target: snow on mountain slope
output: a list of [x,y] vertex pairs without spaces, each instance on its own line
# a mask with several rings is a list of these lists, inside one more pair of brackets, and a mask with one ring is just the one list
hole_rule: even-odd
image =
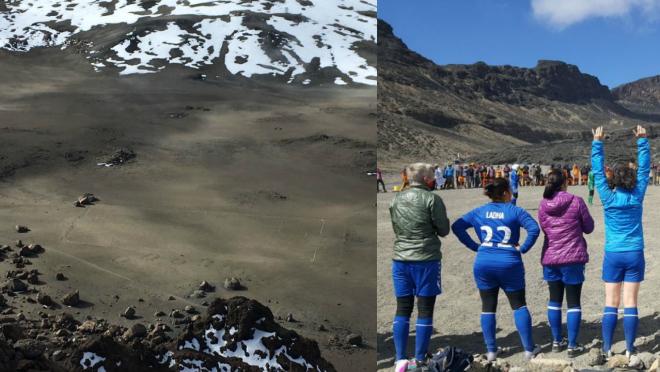
[[[306,73],[325,69],[336,84],[356,83],[376,85],[376,62],[370,63],[361,51],[365,45],[376,45],[376,0],[118,0],[14,0],[0,5],[0,48],[17,52],[26,52],[34,48],[59,46],[65,50],[87,33],[99,34],[99,46],[92,37],[84,51],[96,70],[117,66],[121,74],[147,73],[156,72],[170,63],[196,68],[217,64],[223,65],[229,73],[242,76],[271,75],[286,77],[289,83],[295,80],[309,83]],[[109,41],[104,34],[111,35],[118,28],[125,31]]]

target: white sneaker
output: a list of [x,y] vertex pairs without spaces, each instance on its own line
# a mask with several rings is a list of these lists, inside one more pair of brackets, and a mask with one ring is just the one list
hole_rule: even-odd
[[492,362],[496,360],[499,352],[499,349],[498,351],[492,352],[488,352],[486,353],[486,357],[488,362]]
[[409,362],[407,359],[403,359],[405,360],[400,360],[395,363],[395,372],[406,372],[408,368]]
[[525,351],[525,358],[526,360],[530,360],[532,359],[541,352],[541,348],[539,345],[535,345],[533,350],[531,351]]

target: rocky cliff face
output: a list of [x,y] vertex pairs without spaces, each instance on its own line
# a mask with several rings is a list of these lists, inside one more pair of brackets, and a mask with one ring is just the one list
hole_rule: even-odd
[[634,82],[622,85],[617,87],[612,90],[613,95],[620,103],[633,110],[658,114],[660,114],[660,75],[641,79]]
[[638,124],[649,126],[660,121],[660,116],[634,112],[619,103],[616,96],[594,76],[581,72],[578,67],[559,61],[540,60],[534,68],[507,66],[491,66],[481,61],[471,65],[438,65],[408,48],[394,33],[391,26],[379,19],[378,24],[378,111],[379,160],[382,168],[413,161],[445,162],[460,157],[464,158],[483,153],[501,152],[505,149],[517,149],[512,153],[524,155],[527,149],[543,148],[542,154],[549,154],[547,162],[562,155],[552,153],[552,144],[562,141],[588,142],[591,128],[602,124],[609,130],[623,130]]

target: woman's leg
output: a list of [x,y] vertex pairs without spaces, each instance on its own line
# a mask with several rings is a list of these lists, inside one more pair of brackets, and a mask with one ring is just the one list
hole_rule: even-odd
[[518,331],[525,351],[530,352],[534,351],[535,347],[532,335],[532,319],[526,305],[525,293],[525,289],[511,292],[505,292],[511,306],[512,310],[514,310],[514,322]]
[[396,313],[393,324],[393,337],[396,353],[396,360],[407,359],[407,343],[409,335],[409,325],[410,317],[412,313],[414,305],[414,296],[410,295],[410,296],[397,297],[397,306]]
[[564,283],[560,280],[556,281],[548,281],[549,293],[549,300],[547,309],[548,320],[552,334],[554,343],[558,343],[562,341],[562,309],[564,289]]
[[415,349],[415,358],[419,361],[425,361],[429,343],[433,330],[433,315],[436,298],[436,296],[419,296],[417,298],[418,314],[416,326]]
[[618,307],[620,303],[620,299],[622,283],[611,283],[605,282],[605,294],[606,292],[605,305],[602,321],[603,345],[603,351],[608,352],[610,351],[612,345],[613,335],[616,329],[618,314]]
[[568,348],[572,349],[577,347],[577,341],[580,329],[581,321],[581,297],[582,283],[578,284],[565,285],[567,304],[567,320],[568,342]]
[[639,319],[638,318],[637,301],[640,284],[640,282],[623,282],[623,289],[624,318],[623,320],[627,351],[633,354],[634,350],[634,342],[636,338]]
[[485,344],[489,353],[497,353],[496,338],[496,314],[499,290],[499,286],[491,289],[479,291],[482,303],[481,326]]

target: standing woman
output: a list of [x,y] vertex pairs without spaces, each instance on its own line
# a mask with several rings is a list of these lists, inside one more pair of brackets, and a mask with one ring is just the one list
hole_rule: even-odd
[[603,205],[605,228],[605,251],[602,278],[605,283],[606,298],[602,322],[603,342],[603,351],[610,356],[613,336],[616,327],[622,289],[624,310],[623,324],[626,343],[627,357],[635,353],[634,343],[638,326],[637,298],[640,285],[644,278],[645,265],[642,215],[644,198],[649,179],[650,157],[650,148],[644,127],[638,126],[633,132],[637,138],[638,156],[638,167],[636,171],[628,166],[620,165],[613,169],[609,185],[604,171],[603,128],[598,126],[593,132],[594,136],[592,146],[592,167],[596,187]]
[[440,196],[432,192],[435,187],[433,167],[429,164],[416,163],[407,167],[410,186],[395,196],[390,206],[390,212],[393,230],[395,234],[392,268],[393,285],[397,303],[397,308],[393,323],[393,336],[396,352],[395,372],[406,371],[411,364],[408,360],[407,347],[410,319],[416,297],[418,312],[416,325],[415,350],[415,360],[411,363],[415,365],[425,364],[429,343],[433,329],[433,315],[436,298],[441,292],[441,242],[439,238],[449,234],[449,222],[444,204]]
[[542,254],[543,275],[549,286],[548,319],[553,337],[552,352],[559,352],[565,345],[562,335],[562,305],[565,292],[567,303],[568,357],[573,358],[577,351],[577,341],[581,320],[581,291],[584,280],[585,265],[589,259],[586,241],[582,234],[590,234],[594,228],[594,222],[583,199],[567,192],[568,181],[558,169],[550,172],[538,213],[540,226],[545,235]]
[[[474,276],[482,301],[481,326],[487,350],[487,360],[492,361],[497,358],[496,333],[496,312],[499,290],[504,291],[514,312],[514,321],[522,342],[526,359],[531,359],[540,351],[540,347],[534,344],[532,336],[531,316],[526,306],[525,291],[525,271],[521,255],[531,249],[540,233],[538,224],[525,210],[510,203],[512,195],[508,180],[504,178],[497,178],[485,187],[485,194],[493,201],[467,213],[452,225],[452,231],[465,246],[477,253],[473,269]],[[466,231],[473,227],[479,237],[480,243],[473,241]],[[527,231],[527,237],[522,245],[518,245],[521,227]]]

